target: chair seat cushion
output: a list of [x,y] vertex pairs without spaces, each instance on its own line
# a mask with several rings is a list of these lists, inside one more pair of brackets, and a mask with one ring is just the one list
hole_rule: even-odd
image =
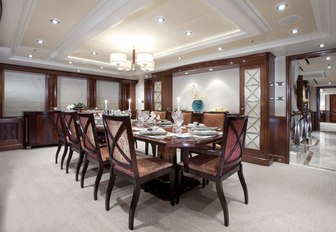
[[[210,155],[199,154],[190,158],[189,159],[189,163],[188,167],[191,169],[193,169],[202,172],[215,176],[217,175],[217,169],[219,161],[219,157],[212,156]],[[234,168],[239,164],[236,165],[228,168],[224,168],[222,174],[222,175]],[[184,163],[182,162],[179,163],[180,166],[184,166]]]
[[[137,163],[139,175],[139,177],[143,177],[150,174],[173,166],[173,164],[165,160],[146,155],[138,154],[137,157]],[[122,167],[118,165],[115,165],[114,168],[131,176],[134,176],[134,173],[130,170],[126,168]]]

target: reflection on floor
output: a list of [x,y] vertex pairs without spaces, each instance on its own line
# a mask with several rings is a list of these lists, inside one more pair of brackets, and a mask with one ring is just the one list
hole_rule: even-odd
[[312,132],[311,137],[307,144],[303,144],[299,147],[291,147],[290,158],[290,163],[292,164],[303,165],[309,167],[319,168],[329,170],[336,171],[336,132],[323,132],[318,131]]

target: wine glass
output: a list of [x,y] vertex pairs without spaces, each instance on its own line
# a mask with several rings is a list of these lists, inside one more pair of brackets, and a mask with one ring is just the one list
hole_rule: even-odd
[[172,117],[176,126],[177,126],[177,133],[180,134],[181,134],[181,127],[184,121],[183,117],[183,113],[180,111],[174,111],[176,112],[172,112]]
[[149,111],[138,111],[137,119],[139,120],[140,124],[141,125],[143,126],[149,117],[150,113],[149,115]]

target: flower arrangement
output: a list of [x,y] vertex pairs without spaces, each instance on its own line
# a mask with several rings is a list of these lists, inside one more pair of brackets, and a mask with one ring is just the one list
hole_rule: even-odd
[[223,107],[216,107],[214,108],[210,111],[217,112],[229,112],[228,109],[227,109]]
[[192,98],[194,100],[203,100],[203,101],[205,100],[205,96],[203,96],[205,95],[201,96],[198,90],[194,84],[190,86],[189,90],[189,94]]
[[302,101],[304,105],[308,104],[309,103],[309,99],[308,99],[304,97],[303,97]]
[[81,109],[86,108],[86,105],[84,103],[80,102],[76,103],[74,103],[67,106],[66,108],[67,110],[71,110],[81,108]]

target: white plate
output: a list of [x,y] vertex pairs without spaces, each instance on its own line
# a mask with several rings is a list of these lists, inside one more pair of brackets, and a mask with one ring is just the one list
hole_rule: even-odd
[[190,134],[188,133],[183,133],[179,134],[176,134],[176,137],[181,138],[189,138],[190,136]]
[[167,134],[167,131],[166,131],[162,129],[154,129],[149,128],[139,131],[139,134],[144,135],[163,135]]
[[218,134],[218,132],[213,130],[194,130],[193,133],[193,135],[202,136],[213,136]]

